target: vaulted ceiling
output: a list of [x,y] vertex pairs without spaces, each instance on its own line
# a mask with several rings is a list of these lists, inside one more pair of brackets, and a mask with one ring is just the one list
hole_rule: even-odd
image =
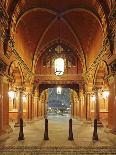
[[72,47],[79,57],[84,67],[87,69],[93,61],[100,50],[104,35],[104,25],[103,21],[101,17],[103,12],[100,12],[100,7],[105,8],[104,13],[108,15],[112,6],[112,1],[108,0],[63,0],[21,0],[23,1],[17,0],[14,4],[14,0],[6,0],[6,7],[8,11],[11,15],[12,20],[11,25],[11,33],[14,38],[15,42],[15,47],[16,49],[29,67],[34,69],[38,64],[38,61],[42,53],[49,47],[53,44],[57,43],[59,35],[59,24],[60,26],[60,37],[61,41]]

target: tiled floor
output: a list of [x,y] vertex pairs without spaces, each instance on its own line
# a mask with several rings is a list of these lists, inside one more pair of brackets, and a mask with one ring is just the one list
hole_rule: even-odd
[[[20,128],[14,128],[14,124],[12,123],[11,125],[13,128],[13,132],[9,134],[7,138],[0,140],[0,151],[1,149],[0,155],[6,150],[10,150],[11,148],[11,152],[16,149],[23,150],[19,153],[23,153],[24,149],[24,148],[31,149],[37,148],[39,149],[43,149],[47,148],[47,150],[51,149],[52,147],[52,150],[56,149],[61,149],[73,150],[73,154],[75,154],[74,150],[78,148],[83,148],[83,149],[87,148],[94,149],[96,148],[98,153],[102,147],[101,153],[102,151],[102,154],[105,148],[107,153],[107,148],[110,149],[110,153],[116,154],[116,135],[114,135],[109,132],[105,132],[106,129],[102,128],[98,128],[98,134],[99,140],[97,141],[93,141],[92,138],[93,132],[93,128],[92,124],[87,123],[76,119],[73,119],[73,135],[74,139],[73,141],[69,141],[68,139],[68,135],[69,131],[68,130],[69,122],[69,118],[66,116],[49,116],[48,119],[48,126],[49,140],[47,141],[43,140],[44,134],[44,120],[40,120],[32,122],[26,122],[25,121],[26,125],[24,128],[24,135],[25,139],[22,141],[18,141],[19,129]],[[43,151],[40,152],[47,155],[47,151],[46,153]],[[85,154],[89,154],[90,149],[89,151]],[[78,153],[81,154],[82,150]],[[63,150],[59,153],[62,154]],[[54,150],[56,151],[56,155],[58,151]],[[31,151],[27,152],[30,153],[30,152]],[[71,152],[69,151],[71,155]],[[53,153],[48,153],[51,154]]]

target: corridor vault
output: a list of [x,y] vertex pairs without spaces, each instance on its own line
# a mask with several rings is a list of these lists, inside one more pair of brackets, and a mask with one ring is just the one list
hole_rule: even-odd
[[[10,122],[19,123],[19,119],[23,117],[24,120],[32,120],[45,117],[45,106],[48,101],[48,88],[52,88],[59,85],[70,88],[70,98],[72,106],[72,117],[79,118],[89,121],[93,121],[96,117],[102,124],[107,126],[113,133],[116,133],[116,106],[115,102],[116,88],[116,62],[115,39],[115,0],[88,0],[84,1],[80,0],[54,0],[52,3],[51,0],[16,0],[15,2],[12,0],[1,0],[0,3],[0,135],[8,131]],[[64,61],[64,74],[60,76],[55,75],[54,70],[54,61],[59,55]],[[14,91],[14,96],[12,97],[7,95],[9,91]]]

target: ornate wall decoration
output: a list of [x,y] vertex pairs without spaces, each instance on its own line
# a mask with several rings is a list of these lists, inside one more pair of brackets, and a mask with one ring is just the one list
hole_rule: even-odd
[[2,74],[6,71],[7,67],[7,65],[4,61],[0,59],[0,73]]
[[110,65],[111,71],[112,73],[116,73],[116,60],[114,60]]

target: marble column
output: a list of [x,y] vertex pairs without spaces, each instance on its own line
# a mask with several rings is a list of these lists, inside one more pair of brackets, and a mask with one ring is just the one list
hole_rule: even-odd
[[81,119],[81,98],[79,96],[79,116]]
[[28,93],[28,119],[31,120],[32,120],[32,94],[30,93]]
[[8,93],[9,89],[8,78],[4,76],[3,83],[3,124],[4,130],[8,130],[9,129],[10,131],[9,120],[9,98]]
[[91,93],[87,92],[87,120],[90,121],[91,120],[90,113],[90,109],[91,111],[90,106],[90,94]]
[[94,91],[96,99],[95,104],[95,116],[94,114],[95,118],[96,119],[99,121],[100,120],[99,113],[99,103],[98,92],[98,88],[95,88]]
[[39,116],[39,95],[37,98],[37,119]]
[[2,131],[3,127],[3,77],[4,76],[0,75],[0,131]]
[[116,134],[116,75],[111,75],[109,79],[110,86],[109,87],[110,95],[109,93],[108,108],[108,126],[112,131],[112,133]]
[[113,87],[114,95],[113,99],[114,97],[113,108],[113,127],[112,132],[116,134],[116,74],[114,77],[114,86]]
[[14,126],[15,127],[19,127],[20,119],[21,118],[23,118],[23,97],[22,99],[23,93],[23,89],[21,88],[16,89],[18,90],[18,112],[17,121]]
[[23,91],[21,90],[19,90],[19,102],[18,115],[18,123],[21,117],[22,119],[23,117],[23,101],[22,97],[23,95]]
[[99,95],[98,94],[99,88],[95,87],[94,90],[95,95],[96,99],[95,106],[95,111],[94,115],[95,113],[94,118],[97,119],[97,126],[99,127],[103,127],[103,125],[101,121],[100,122],[100,118],[99,105]]
[[88,103],[87,97],[87,93],[85,93],[84,96],[84,108],[83,106],[84,110],[83,108],[84,114],[84,119],[88,120],[87,119],[88,115],[87,111]]

